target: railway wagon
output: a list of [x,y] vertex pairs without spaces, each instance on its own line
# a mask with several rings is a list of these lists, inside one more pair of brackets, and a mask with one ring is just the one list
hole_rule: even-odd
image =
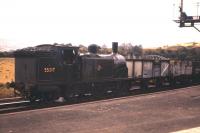
[[196,61],[196,60],[192,62],[192,76],[193,82],[198,82],[196,83],[200,82],[200,61]]
[[190,84],[192,81],[193,69],[192,71],[193,67],[192,61],[188,60],[170,60],[170,68],[171,80],[173,85],[178,84]]
[[146,89],[152,85],[158,88],[162,86],[169,86],[169,85],[173,86],[190,84],[193,82],[198,82],[200,78],[200,61],[182,60],[177,60],[169,59],[155,55],[146,56],[149,58],[147,59],[146,57],[142,59],[128,59],[127,62],[128,72],[128,76],[134,79],[134,83],[135,81],[141,88],[145,88]]
[[[169,59],[163,58],[161,58],[159,56],[155,56],[150,58],[136,59],[127,59],[128,75],[128,77],[134,79],[134,84],[139,85],[142,89],[146,89],[151,86],[157,87],[158,88],[165,84],[169,82],[169,67],[170,63]],[[155,59],[154,57],[159,57],[159,58]]]

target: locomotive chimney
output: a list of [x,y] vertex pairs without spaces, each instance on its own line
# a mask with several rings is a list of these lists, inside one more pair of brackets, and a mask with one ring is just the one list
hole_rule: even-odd
[[118,53],[118,42],[112,42],[112,50],[114,54]]

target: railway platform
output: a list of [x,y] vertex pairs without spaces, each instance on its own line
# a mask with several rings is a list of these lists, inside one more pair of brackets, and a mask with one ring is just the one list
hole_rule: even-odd
[[152,94],[147,94],[106,100],[70,105],[34,110],[5,114],[0,114],[0,133],[72,133],[134,133],[200,133],[200,85],[180,89],[163,92],[159,92]]

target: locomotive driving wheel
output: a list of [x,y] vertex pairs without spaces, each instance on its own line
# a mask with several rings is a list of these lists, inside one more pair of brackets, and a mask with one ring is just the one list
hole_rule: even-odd
[[28,94],[29,92],[28,97],[28,98],[30,102],[35,102],[37,99],[36,93],[37,95],[36,91],[36,87],[30,87],[29,90]]

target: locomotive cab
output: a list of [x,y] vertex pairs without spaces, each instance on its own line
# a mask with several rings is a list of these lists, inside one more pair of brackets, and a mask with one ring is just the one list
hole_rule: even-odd
[[76,67],[74,67],[76,63],[76,60],[78,56],[78,47],[74,47],[67,45],[56,45],[45,44],[34,47],[33,49],[25,49],[15,52],[16,64],[16,70],[15,80],[16,78],[15,88],[20,91],[22,95],[28,99],[32,100],[32,101],[39,98],[39,99],[43,99],[43,96],[47,95],[49,97],[48,93],[54,94],[59,93],[61,93],[59,91],[64,88],[70,83],[75,80],[74,79],[74,75]]
[[77,51],[74,49],[64,49],[66,50],[62,50],[62,55],[64,64],[69,64],[67,65],[71,64],[74,64],[75,62],[75,60],[77,56]]
[[62,50],[61,59],[63,63],[63,69],[66,82],[72,82],[79,77],[78,70],[79,69],[78,64],[78,47],[69,47],[71,48],[64,49]]

